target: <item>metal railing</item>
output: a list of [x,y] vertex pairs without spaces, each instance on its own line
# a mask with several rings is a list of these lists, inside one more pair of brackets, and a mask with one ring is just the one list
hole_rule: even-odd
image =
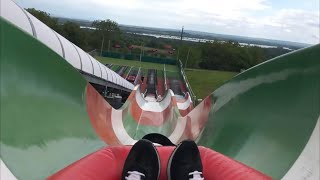
[[141,67],[139,67],[138,72],[134,81],[134,85],[137,85],[138,82],[141,78],[141,72],[142,74],[141,69]]
[[89,54],[94,57],[98,55],[97,50],[95,49],[89,52],[86,52]]
[[164,63],[164,71],[163,69],[164,73],[164,84],[165,90],[168,90],[167,83],[166,72],[166,68]]
[[195,94],[194,93],[188,80],[185,74],[184,70],[183,65],[180,59],[179,58],[179,62],[178,64],[180,71],[181,76],[182,76],[187,88],[192,100],[194,106],[196,106],[197,99]]

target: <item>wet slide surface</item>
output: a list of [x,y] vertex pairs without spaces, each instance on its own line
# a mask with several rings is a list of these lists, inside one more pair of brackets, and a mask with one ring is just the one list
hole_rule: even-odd
[[1,24],[1,154],[1,159],[17,179],[44,179],[79,159],[105,146],[121,144],[131,144],[131,141],[123,142],[127,134],[134,141],[151,132],[158,132],[167,136],[176,143],[187,138],[194,139],[201,145],[208,147],[237,160],[277,179],[282,178],[290,169],[304,149],[319,119],[320,103],[320,64],[318,60],[320,53],[319,45],[290,54],[270,61],[253,68],[239,75],[218,89],[190,112],[182,116],[174,97],[170,97],[170,103],[163,102],[158,113],[165,115],[162,123],[147,124],[153,119],[150,115],[154,111],[148,103],[139,104],[134,90],[128,100],[120,110],[115,110],[92,88],[72,66],[46,46],[6,21],[0,18]]
[[18,179],[43,179],[54,172],[88,154],[106,145],[96,134],[90,122],[86,108],[86,87],[87,83],[76,70],[58,55],[37,40],[0,18],[1,26],[1,94],[1,111],[0,115],[1,119],[1,158]]
[[[5,20],[1,18],[1,35],[7,35],[1,37],[1,159],[17,179],[43,179],[90,153],[109,145],[132,144],[146,134],[152,132],[157,132],[169,135],[174,130],[171,123],[161,124],[169,118],[164,117],[160,123],[155,128],[154,123],[150,123],[152,107],[146,106],[150,110],[139,109],[135,100],[136,96],[132,98],[119,110],[113,109],[83,78],[80,74],[61,57],[43,44]],[[165,107],[160,104],[160,117],[166,116],[167,110],[179,114],[177,108],[170,109],[169,102]],[[176,118],[171,118],[170,122],[174,122]],[[113,127],[119,131],[114,132]]]
[[212,148],[224,154],[259,170],[279,180],[289,169],[304,148],[314,129],[318,120],[320,112],[320,63],[318,57],[320,57],[320,44],[311,48],[298,51],[262,64],[246,72],[239,75],[215,91],[211,96],[214,103],[209,116],[209,120],[202,135],[199,144]]

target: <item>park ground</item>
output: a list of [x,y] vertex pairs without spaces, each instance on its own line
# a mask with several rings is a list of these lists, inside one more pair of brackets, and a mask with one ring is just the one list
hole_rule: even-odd
[[[236,72],[218,71],[198,69],[185,69],[185,72],[188,80],[194,92],[198,99],[203,99],[227,81],[229,80],[237,74]],[[129,66],[140,67],[140,64],[143,69],[152,69],[163,70],[163,65],[161,64],[145,62],[142,62],[130,60],[117,59],[104,57],[96,57],[101,63],[106,64],[122,65]],[[166,71],[178,71],[178,67],[174,65],[166,65]]]
[[[103,64],[110,64],[127,66],[140,67],[144,69],[152,69],[163,70],[165,65],[156,63],[142,62],[140,64],[140,61],[130,60],[118,59],[106,57],[94,57],[98,60]],[[166,71],[178,71],[178,67],[174,65],[166,65]]]
[[225,83],[227,81],[234,77],[234,76],[238,74],[236,72],[218,71],[209,70],[197,69],[185,69],[185,72],[188,80],[191,86],[193,91],[197,97],[199,99],[203,99],[209,95],[215,90]]

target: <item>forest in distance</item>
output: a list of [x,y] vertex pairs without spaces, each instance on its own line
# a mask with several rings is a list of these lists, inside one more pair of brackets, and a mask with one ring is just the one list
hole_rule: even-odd
[[149,50],[144,52],[144,55],[164,58],[179,59],[184,63],[186,68],[195,68],[238,72],[249,68],[267,60],[292,51],[302,47],[292,47],[295,49],[284,48],[284,46],[276,46],[272,48],[266,48],[258,46],[242,45],[240,42],[232,40],[222,40],[216,39],[210,42],[181,41],[177,39],[172,39],[160,38],[133,33],[126,30],[116,22],[109,19],[103,20],[97,20],[87,24],[89,28],[83,28],[83,24],[79,21],[67,19],[62,20],[58,18],[50,16],[50,14],[46,12],[32,8],[26,10],[48,26],[81,48],[88,52],[93,50],[102,51],[107,51],[126,54],[141,54],[141,48],[149,48]]

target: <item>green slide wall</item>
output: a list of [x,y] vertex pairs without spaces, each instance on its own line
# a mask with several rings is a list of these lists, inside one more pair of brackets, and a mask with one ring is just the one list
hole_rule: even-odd
[[[19,179],[43,179],[84,156],[97,150],[106,145],[97,135],[90,122],[86,108],[86,89],[87,83],[77,71],[60,56],[31,36],[25,33],[0,17],[1,33],[0,57],[1,63],[1,111],[0,115],[1,121],[0,154],[2,159],[14,175]],[[287,172],[302,152],[310,137],[318,120],[320,112],[320,64],[318,59],[320,55],[320,44],[272,60],[255,67],[239,75],[221,87],[208,97],[212,103],[207,123],[199,140],[199,145],[206,146],[259,170],[277,179],[282,178]]]

